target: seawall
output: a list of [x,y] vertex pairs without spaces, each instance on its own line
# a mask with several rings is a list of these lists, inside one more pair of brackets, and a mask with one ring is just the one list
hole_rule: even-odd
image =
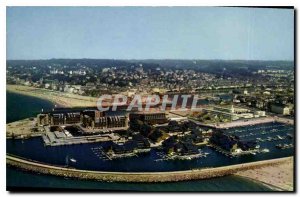
[[172,182],[190,180],[206,179],[215,177],[219,177],[236,173],[241,171],[276,165],[286,162],[290,157],[247,163],[214,168],[196,169],[183,171],[161,172],[117,172],[95,171],[83,170],[75,169],[44,164],[8,155],[7,154],[6,159],[7,165],[13,166],[21,169],[39,173],[53,175],[58,176],[101,181],[118,182]]
[[292,125],[294,125],[294,120],[283,117],[265,117],[261,118],[257,118],[245,120],[239,120],[226,123],[214,124],[207,124],[201,123],[197,121],[193,121],[195,122],[199,125],[203,126],[207,126],[207,127],[220,129],[229,128],[242,127],[255,125],[267,123],[274,122],[282,123]]

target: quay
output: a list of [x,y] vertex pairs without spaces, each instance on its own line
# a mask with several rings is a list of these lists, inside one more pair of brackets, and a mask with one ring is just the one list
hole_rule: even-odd
[[220,167],[213,168],[195,169],[182,171],[160,172],[119,172],[97,171],[93,171],[76,169],[57,166],[41,163],[10,155],[6,155],[6,161],[7,165],[38,173],[46,174],[65,177],[70,178],[76,178],[81,179],[101,181],[118,182],[173,182],[189,180],[208,179],[208,178],[219,177],[234,174],[242,171],[271,166],[275,166],[287,162],[291,157],[260,161]]
[[239,127],[250,126],[260,124],[268,123],[273,122],[277,122],[287,124],[294,125],[294,121],[290,119],[281,117],[265,117],[263,118],[256,118],[243,120],[239,120],[226,123],[214,124],[208,124],[202,123],[196,120],[190,119],[189,120],[200,126],[203,126],[211,128],[219,129],[223,129]]
[[120,138],[111,134],[107,134],[105,135],[100,135],[88,136],[74,137],[62,139],[58,139],[51,136],[53,135],[42,135],[42,136],[45,146],[56,146],[67,145],[84,144],[88,143],[105,142],[117,140]]
[[83,136],[73,136],[69,134],[71,136],[67,136],[62,132],[50,132],[50,128],[46,127],[45,132],[42,136],[44,143],[45,146],[54,146],[69,145],[80,144],[91,143],[100,142],[115,141],[120,139],[120,136],[112,133],[98,134]]

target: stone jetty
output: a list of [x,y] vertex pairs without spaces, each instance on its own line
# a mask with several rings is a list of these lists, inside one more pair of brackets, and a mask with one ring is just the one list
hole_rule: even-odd
[[213,168],[195,169],[183,171],[159,172],[118,172],[98,171],[94,171],[75,169],[70,168],[51,165],[16,157],[11,155],[6,155],[6,161],[7,165],[13,166],[21,169],[39,173],[72,178],[84,179],[101,181],[118,182],[172,182],[190,180],[206,179],[215,177],[219,177],[236,173],[242,171],[263,167],[272,166],[280,164],[286,162],[289,158],[284,158],[268,160],[254,162],[234,165]]

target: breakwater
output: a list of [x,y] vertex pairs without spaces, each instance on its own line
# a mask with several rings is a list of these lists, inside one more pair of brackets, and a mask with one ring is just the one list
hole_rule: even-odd
[[236,173],[242,171],[264,167],[277,165],[288,161],[290,157],[248,163],[226,166],[214,168],[196,169],[183,171],[163,172],[114,172],[96,171],[82,170],[63,167],[40,163],[9,155],[6,155],[6,161],[7,165],[17,167],[26,170],[39,173],[52,175],[73,178],[95,180],[99,181],[120,182],[172,182],[190,180],[206,179],[210,178],[219,177]]

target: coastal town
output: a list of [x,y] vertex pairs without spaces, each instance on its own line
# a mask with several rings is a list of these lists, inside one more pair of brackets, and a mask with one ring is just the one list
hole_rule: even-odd
[[[157,64],[133,62],[116,62],[111,68],[107,66],[94,73],[95,66],[83,65],[80,60],[65,65],[54,63],[54,60],[37,62],[8,61],[7,91],[45,99],[54,103],[53,109],[41,110],[35,117],[7,124],[7,130],[6,134],[8,139],[27,139],[41,136],[45,147],[71,146],[78,144],[100,144],[91,150],[95,156],[102,160],[118,160],[126,158],[139,157],[156,153],[155,161],[194,160],[209,159],[216,152],[230,159],[251,155],[262,155],[277,151],[290,150],[294,148],[294,77],[293,70],[287,70],[286,65],[290,62],[283,62],[284,70],[279,65],[273,66],[266,66],[265,69],[254,70],[245,78],[242,73],[238,73],[233,77],[224,72],[220,73],[218,68],[210,73],[191,69],[172,69],[172,67],[163,68]],[[109,98],[103,102],[109,111],[101,111],[97,105],[101,94],[111,94]],[[141,108],[128,108],[134,100],[137,94],[141,95]],[[148,96],[157,96],[160,100],[146,109]],[[113,112],[113,106],[121,95],[127,98],[126,102],[119,103]],[[75,158],[67,158],[67,163],[77,162]],[[129,66],[130,63],[130,69],[125,70],[123,66]],[[177,94],[176,103],[172,105]],[[196,60],[189,63],[197,64]],[[250,175],[245,172],[245,177]],[[289,125],[288,130],[285,125]]]
[[297,104],[296,93],[297,71],[296,67],[295,32],[296,8],[289,5],[275,6],[239,5],[208,6],[204,4],[175,3],[167,4],[161,1],[156,5],[125,5],[114,2],[114,6],[85,2],[88,6],[67,3],[63,6],[47,6],[42,3],[19,6],[15,3],[4,3],[6,41],[4,71],[6,113],[4,117],[5,137],[6,191],[11,192],[21,191],[84,192],[93,191],[142,192],[296,192]]
[[[155,94],[159,95],[188,94],[199,95],[199,98],[203,98],[202,105],[215,103],[217,108],[223,105],[233,104],[254,109],[260,113],[265,113],[258,111],[263,111],[281,115],[294,115],[294,70],[293,63],[288,61],[277,62],[275,61],[252,61],[248,62],[223,61],[220,63],[216,61],[160,60],[145,61],[97,60],[92,59],[74,60],[54,59],[52,60],[38,60],[32,61],[12,60],[7,62],[7,85],[8,90],[19,92],[26,94],[32,94],[41,98],[46,97],[58,105],[69,107],[94,107],[98,97],[104,94],[114,95],[119,94],[129,97],[138,94],[144,96]],[[204,116],[207,120],[211,119],[210,115]],[[209,69],[202,65],[209,65]]]

